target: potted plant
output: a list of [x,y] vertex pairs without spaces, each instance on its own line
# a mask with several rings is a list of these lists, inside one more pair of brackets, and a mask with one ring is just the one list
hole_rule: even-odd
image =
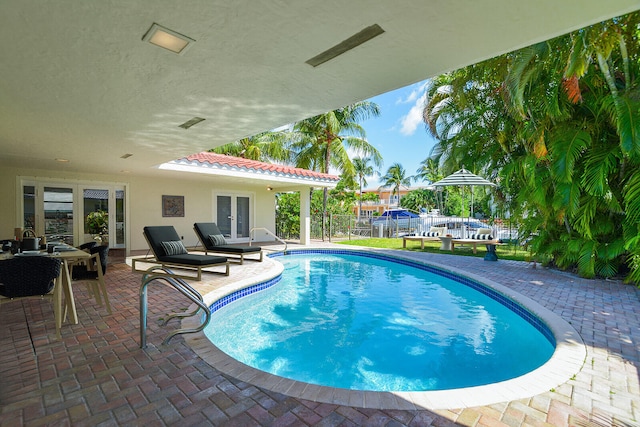
[[86,223],[89,233],[93,235],[94,239],[104,244],[108,243],[108,212],[101,210],[89,213],[86,218]]

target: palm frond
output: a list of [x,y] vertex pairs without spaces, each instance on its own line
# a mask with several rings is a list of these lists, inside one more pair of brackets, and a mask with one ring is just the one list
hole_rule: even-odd
[[620,143],[624,154],[628,155],[637,160],[640,160],[640,101],[626,96],[619,96],[615,102],[617,117],[617,128],[620,139]]
[[557,177],[565,182],[571,182],[576,161],[581,155],[591,144],[591,138],[588,133],[580,129],[563,129],[561,128],[552,135],[551,139],[550,150],[554,160],[552,169]]
[[581,246],[577,263],[578,268],[578,272],[582,277],[591,278],[595,277],[595,254],[597,246],[596,242],[589,240],[583,240]]
[[581,183],[587,193],[593,196],[602,196],[609,191],[609,186],[608,179],[616,170],[620,160],[618,156],[619,150],[616,146],[598,145],[589,150],[585,156],[585,165]]

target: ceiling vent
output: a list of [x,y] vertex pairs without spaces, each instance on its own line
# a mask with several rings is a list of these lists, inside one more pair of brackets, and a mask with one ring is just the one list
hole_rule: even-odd
[[372,39],[384,33],[385,32],[377,23],[366,28],[334,46],[314,57],[306,61],[306,63],[314,67],[316,67]]
[[188,129],[193,126],[205,120],[205,118],[195,117],[191,119],[183,123],[184,124],[179,125],[179,127],[184,129]]

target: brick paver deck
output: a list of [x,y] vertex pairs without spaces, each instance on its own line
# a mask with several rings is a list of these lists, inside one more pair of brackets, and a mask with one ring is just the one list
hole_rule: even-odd
[[[587,358],[582,369],[575,377],[547,392],[525,399],[480,407],[431,411],[423,410],[379,410],[312,402],[265,390],[222,373],[198,357],[179,335],[167,345],[160,344],[176,321],[167,326],[158,325],[169,310],[185,310],[190,304],[165,285],[154,285],[149,291],[147,349],[139,349],[139,297],[140,275],[132,274],[125,264],[110,265],[106,278],[113,312],[110,316],[89,297],[83,285],[75,285],[79,325],[63,324],[61,341],[56,339],[51,304],[45,300],[24,300],[0,305],[0,426],[109,426],[113,425],[180,426],[403,426],[532,426],[605,425],[640,426],[640,292],[637,288],[614,281],[580,279],[570,274],[537,268],[525,263],[507,261],[487,262],[479,258],[402,251],[405,255],[484,276],[533,299],[570,322],[581,335],[587,347]],[[231,279],[243,278],[243,266],[232,266]]]

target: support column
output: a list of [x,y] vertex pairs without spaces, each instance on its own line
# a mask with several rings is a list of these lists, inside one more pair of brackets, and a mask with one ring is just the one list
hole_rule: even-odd
[[311,243],[310,234],[310,207],[311,203],[310,198],[310,193],[311,189],[300,190],[300,245],[308,245]]

